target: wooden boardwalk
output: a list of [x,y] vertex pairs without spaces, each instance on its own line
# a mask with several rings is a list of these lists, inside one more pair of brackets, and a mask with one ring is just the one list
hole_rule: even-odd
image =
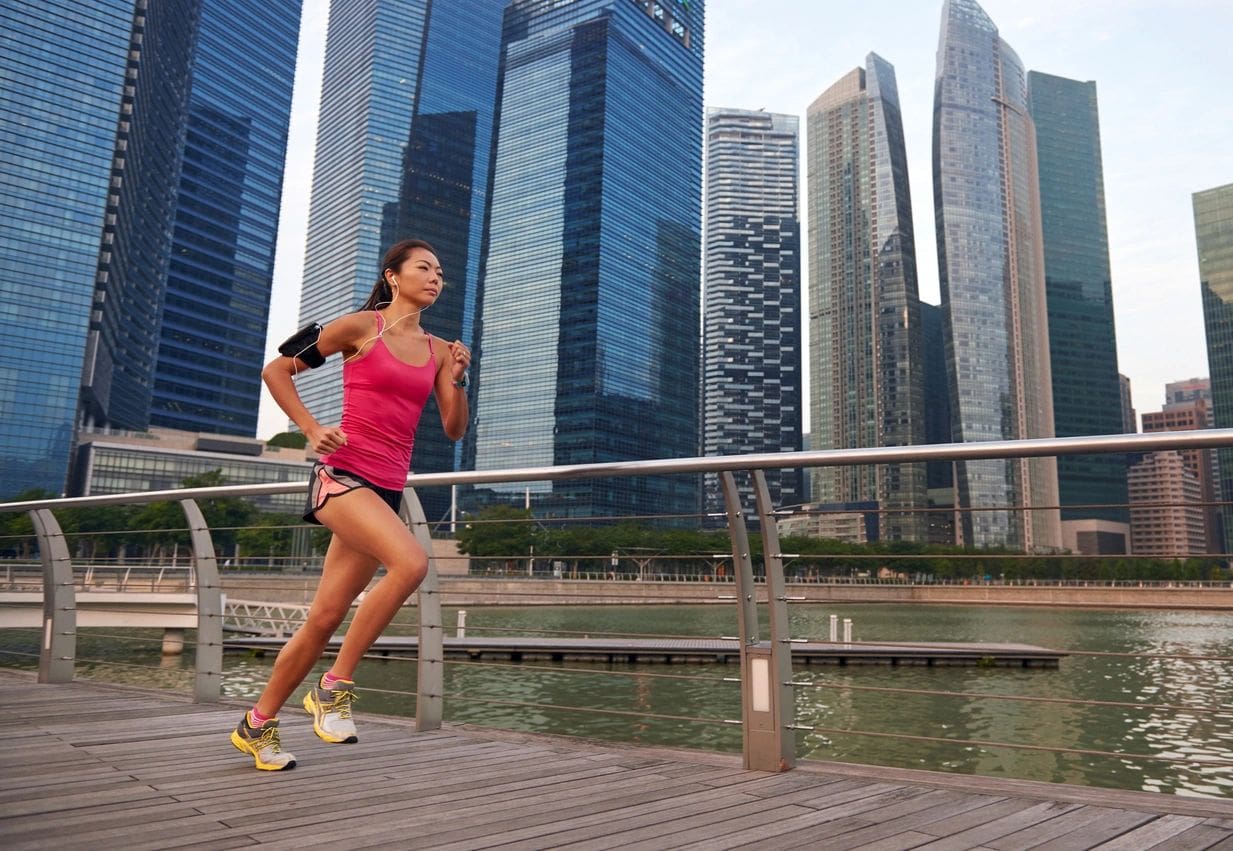
[[226,740],[240,710],[199,704],[149,691],[92,684],[36,685],[29,673],[0,671],[5,703],[0,719],[0,848],[97,849],[234,848],[260,844],[275,848],[602,849],[606,848],[925,849],[1233,849],[1233,802],[815,762],[783,775],[743,771],[736,756],[617,746],[460,728],[417,735],[410,723],[362,718],[360,744],[331,746],[317,741],[303,712],[284,710],[284,740],[301,761],[292,772],[260,773]]

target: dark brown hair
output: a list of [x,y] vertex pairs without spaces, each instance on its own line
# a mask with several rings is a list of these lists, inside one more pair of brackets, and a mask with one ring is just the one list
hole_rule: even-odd
[[393,244],[389,247],[384,256],[379,277],[369,296],[360,309],[364,311],[375,310],[392,302],[393,298],[392,290],[385,275],[388,270],[397,271],[410,255],[414,249],[423,249],[436,254],[435,249],[426,241],[415,239],[406,239]]

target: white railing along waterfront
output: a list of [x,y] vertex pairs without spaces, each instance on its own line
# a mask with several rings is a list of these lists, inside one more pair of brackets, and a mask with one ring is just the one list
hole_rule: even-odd
[[[791,767],[795,761],[794,689],[810,687],[794,678],[790,653],[791,642],[783,562],[790,557],[780,551],[776,524],[777,510],[770,502],[762,470],[777,468],[867,464],[886,464],[1205,448],[1233,447],[1233,430],[1203,431],[888,448],[678,459],[409,476],[404,518],[431,553],[428,526],[415,495],[414,487],[564,480],[578,478],[718,473],[725,498],[734,591],[741,656],[739,677],[746,764],[753,769],[778,770]],[[33,521],[42,568],[44,629],[40,650],[40,679],[46,682],[71,681],[76,639],[73,561],[54,512],[64,508],[174,501],[182,506],[190,535],[198,608],[195,697],[199,700],[217,700],[222,670],[222,610],[218,563],[211,535],[195,500],[297,492],[300,484],[228,486],[0,504],[0,512],[26,511]],[[444,697],[441,602],[436,572],[432,569],[419,594],[418,686],[415,695],[420,730],[440,725]],[[742,471],[750,473],[756,496],[754,511],[762,537],[763,580],[756,583],[748,537],[747,506],[741,505],[733,474]],[[734,720],[661,715],[655,717],[724,723]],[[1025,747],[1018,743],[970,742],[974,745]],[[855,730],[831,730],[850,735],[891,735]],[[489,701],[513,706],[534,705],[523,701]],[[1015,700],[1015,696],[995,695],[988,699]],[[460,700],[476,699],[464,694],[450,697]]]

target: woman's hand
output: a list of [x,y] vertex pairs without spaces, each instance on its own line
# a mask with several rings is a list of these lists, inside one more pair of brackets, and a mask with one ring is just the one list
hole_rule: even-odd
[[306,430],[305,435],[309,445],[320,455],[329,454],[347,444],[347,437],[339,426],[318,426]]
[[451,360],[450,364],[452,380],[456,382],[461,381],[469,366],[471,358],[471,354],[468,348],[458,339],[448,344]]

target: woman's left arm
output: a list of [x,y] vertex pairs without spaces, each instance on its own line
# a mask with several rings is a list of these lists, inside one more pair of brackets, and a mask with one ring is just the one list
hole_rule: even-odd
[[445,434],[450,440],[457,441],[464,435],[469,421],[468,390],[465,380],[471,357],[469,349],[458,340],[448,343],[433,337],[433,344],[436,349],[438,368],[435,381],[435,392]]

